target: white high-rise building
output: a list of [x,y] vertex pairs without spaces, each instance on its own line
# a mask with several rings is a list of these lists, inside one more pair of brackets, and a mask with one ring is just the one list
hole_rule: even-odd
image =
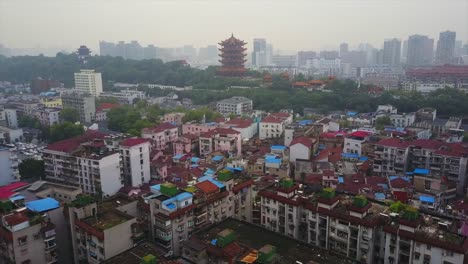
[[75,81],[75,90],[79,91],[80,92],[88,93],[94,96],[99,96],[103,91],[102,77],[100,73],[95,72],[95,70],[82,70],[78,73],[74,73]]
[[123,160],[123,171],[124,181],[132,186],[137,187],[141,186],[141,185],[150,181],[150,144],[147,139],[139,138],[130,138],[123,140],[120,144],[120,152],[122,156]]

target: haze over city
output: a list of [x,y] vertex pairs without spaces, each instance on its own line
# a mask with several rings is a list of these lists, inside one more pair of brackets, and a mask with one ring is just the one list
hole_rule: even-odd
[[132,1],[124,0],[108,1],[100,0],[70,1],[46,0],[42,1],[24,0],[13,1],[1,0],[0,5],[0,42],[9,48],[58,47],[68,50],[75,48],[80,44],[85,44],[97,52],[99,40],[114,41],[138,40],[142,45],[153,44],[160,47],[172,47],[190,44],[199,47],[216,43],[232,33],[248,42],[250,47],[253,38],[264,37],[279,49],[295,51],[302,50],[336,48],[341,42],[346,41],[352,46],[365,42],[381,48],[384,39],[394,37],[404,39],[413,34],[422,34],[436,39],[441,31],[449,30],[457,32],[457,39],[466,42],[468,34],[468,1],[462,0],[444,1],[440,0],[386,1],[351,0],[287,1],[222,1],[206,0],[154,1],[148,0]]

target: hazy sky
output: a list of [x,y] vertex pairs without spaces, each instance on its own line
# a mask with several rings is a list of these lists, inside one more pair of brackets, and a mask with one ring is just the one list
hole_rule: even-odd
[[292,50],[322,49],[326,47],[337,47],[343,40],[354,46],[361,42],[367,42],[377,47],[381,46],[385,38],[395,37],[405,39],[411,34],[418,33],[437,38],[439,32],[449,29],[457,32],[457,39],[467,42],[468,36],[468,0],[286,0],[239,0],[235,1],[219,0],[0,0],[0,42],[10,47],[77,47],[81,44],[85,44],[97,51],[99,40],[115,41],[122,40],[138,40],[142,45],[153,44],[162,47],[173,47],[191,43],[197,47],[213,44],[229,36],[232,32],[238,37],[247,41],[250,49],[254,37],[264,37],[277,48]]

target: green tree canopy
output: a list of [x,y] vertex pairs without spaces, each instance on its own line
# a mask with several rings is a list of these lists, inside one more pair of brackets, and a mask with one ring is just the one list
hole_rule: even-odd
[[45,177],[44,166],[44,161],[40,160],[30,159],[26,159],[21,162],[18,167],[20,175],[22,179],[38,179],[43,178]]
[[61,140],[71,138],[76,136],[81,135],[84,133],[84,129],[82,125],[69,122],[65,122],[60,124],[54,125],[49,128],[49,141],[52,142],[60,141]]
[[59,112],[60,120],[63,122],[69,122],[74,123],[78,121],[79,121],[79,111],[73,108],[64,108]]
[[381,130],[383,130],[385,126],[391,125],[392,123],[390,117],[386,116],[381,116],[376,119],[375,124],[376,129]]

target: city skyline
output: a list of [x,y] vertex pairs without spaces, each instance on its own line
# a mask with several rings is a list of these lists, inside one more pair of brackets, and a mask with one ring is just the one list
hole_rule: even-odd
[[[251,49],[254,38],[264,38],[279,49],[290,51],[336,49],[341,42],[348,42],[352,48],[360,43],[369,43],[375,47],[381,48],[385,39],[396,38],[403,40],[414,34],[426,35],[437,40],[439,33],[448,30],[457,32],[457,40],[467,43],[468,23],[466,13],[468,6],[466,1],[454,1],[446,2],[437,0],[425,1],[416,0],[409,3],[400,1],[345,1],[340,0],[307,2],[297,0],[295,4],[258,1],[252,2],[238,1],[234,3],[208,0],[200,1],[180,1],[176,3],[168,1],[141,1],[132,4],[132,9],[128,9],[129,1],[115,1],[110,5],[104,1],[93,1],[93,7],[89,1],[79,2],[47,0],[40,3],[28,0],[0,3],[0,32],[2,36],[2,44],[10,48],[24,48],[57,46],[71,49],[83,43],[97,52],[100,40],[115,42],[137,40],[142,45],[154,44],[159,47],[177,47],[190,43],[197,48],[214,44],[234,33],[235,36],[248,42],[248,48]],[[284,20],[285,16],[289,17],[290,13],[295,13],[295,20]],[[310,10],[320,9],[319,13],[312,16]],[[123,19],[134,15],[140,19],[136,20]],[[398,23],[395,23],[395,12],[398,12]],[[48,10],[44,10],[44,6],[53,6]],[[111,10],[103,15],[103,9]],[[82,12],[87,12],[89,16],[82,16]],[[58,17],[62,23],[56,23]],[[419,8],[423,3],[425,8]]]

